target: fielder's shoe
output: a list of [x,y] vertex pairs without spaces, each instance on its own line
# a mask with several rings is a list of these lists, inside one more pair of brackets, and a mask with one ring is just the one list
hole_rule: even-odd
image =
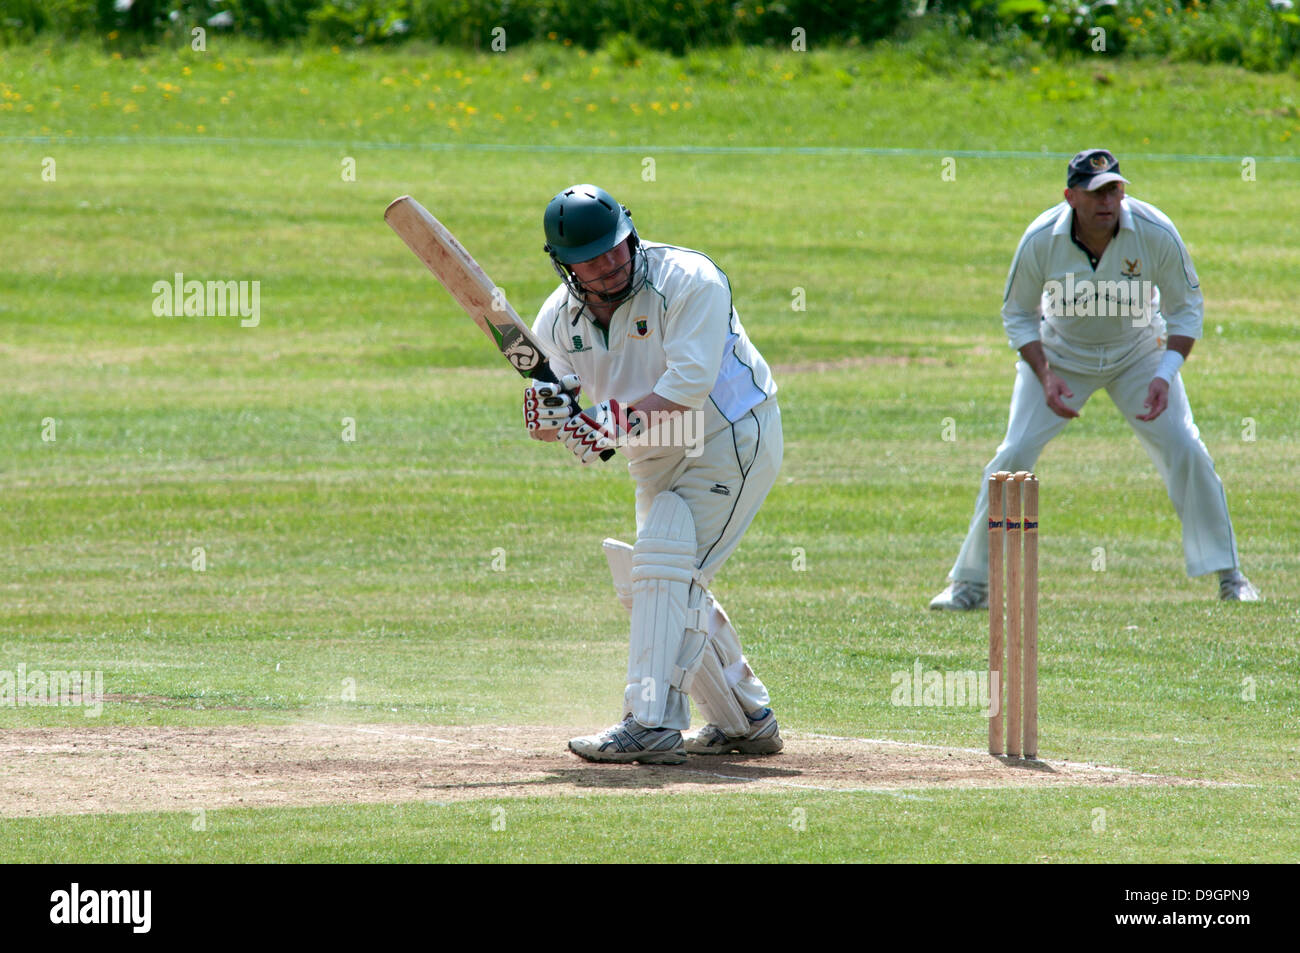
[[594,762],[660,764],[679,764],[687,761],[681,733],[676,729],[647,728],[639,724],[632,715],[627,715],[623,722],[595,735],[572,738],[569,743],[569,749],[582,758]]
[[697,732],[687,735],[684,740],[685,750],[693,754],[715,755],[732,753],[753,754],[774,754],[782,750],[783,744],[774,714],[770,708],[765,708],[758,718],[748,716],[751,723],[751,730],[744,736],[729,736],[716,725],[708,724]]
[[952,581],[945,590],[931,600],[929,608],[933,610],[963,611],[988,608],[988,588],[986,584],[958,581]]
[[1219,598],[1224,601],[1257,602],[1262,601],[1263,597],[1244,575],[1238,570],[1233,570],[1230,574],[1220,579],[1219,590]]

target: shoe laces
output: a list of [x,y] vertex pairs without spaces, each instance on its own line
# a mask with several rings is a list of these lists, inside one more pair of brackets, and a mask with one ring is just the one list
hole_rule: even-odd
[[640,733],[645,732],[650,730],[641,725],[636,719],[633,714],[628,714],[621,722],[609,729],[612,732],[623,730],[635,737]]

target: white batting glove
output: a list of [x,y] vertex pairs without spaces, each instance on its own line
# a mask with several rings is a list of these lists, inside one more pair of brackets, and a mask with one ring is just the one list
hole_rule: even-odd
[[581,387],[578,375],[563,376],[559,385],[552,383],[533,380],[525,392],[523,406],[524,423],[532,438],[542,440],[547,432],[560,429],[566,421],[579,411],[577,400]]
[[560,431],[560,437],[583,465],[610,457],[616,448],[632,437],[639,435],[645,428],[644,417],[632,407],[611,399],[583,410],[564,423]]

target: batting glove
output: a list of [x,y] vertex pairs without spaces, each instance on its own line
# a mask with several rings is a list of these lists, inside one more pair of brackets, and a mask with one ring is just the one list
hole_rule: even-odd
[[609,458],[616,448],[644,431],[645,423],[641,414],[631,407],[612,399],[583,410],[563,424],[560,431],[560,437],[583,465]]
[[579,411],[577,398],[581,388],[578,375],[564,375],[558,384],[533,380],[525,392],[523,406],[524,423],[532,438],[542,440],[546,432],[560,429],[566,421]]

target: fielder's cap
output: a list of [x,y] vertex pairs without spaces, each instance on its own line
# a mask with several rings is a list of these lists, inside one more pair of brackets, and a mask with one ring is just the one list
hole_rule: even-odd
[[1090,149],[1080,152],[1072,158],[1068,166],[1067,187],[1093,191],[1111,182],[1129,182],[1120,173],[1118,160],[1106,149]]

